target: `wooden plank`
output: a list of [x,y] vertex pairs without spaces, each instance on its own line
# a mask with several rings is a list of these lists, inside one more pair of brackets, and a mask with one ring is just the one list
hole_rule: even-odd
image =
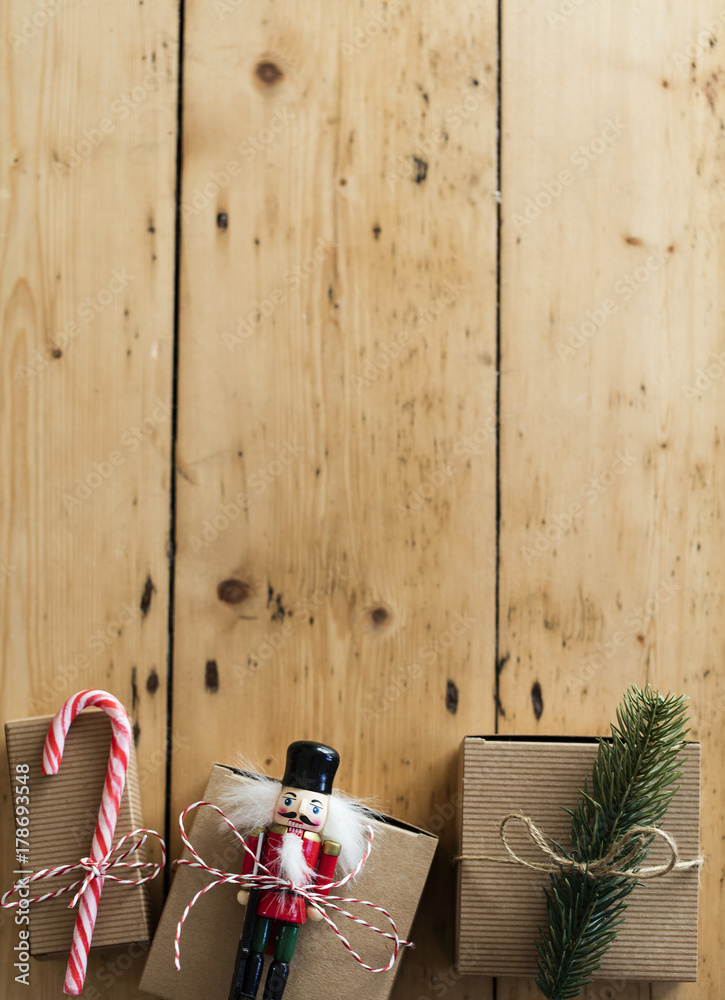
[[[504,4],[503,51],[502,412],[502,496],[500,601],[501,701],[500,732],[591,734],[606,732],[624,688],[634,682],[690,693],[694,720],[692,737],[702,741],[702,846],[707,862],[702,876],[699,983],[685,986],[597,984],[590,996],[714,998],[723,994],[723,845],[722,641],[717,631],[722,620],[723,470],[718,460],[723,420],[722,281],[724,216],[719,163],[723,110],[721,87],[725,25],[721,5],[709,1],[664,8],[650,1],[627,8],[593,4]],[[537,996],[532,983],[499,982],[499,998]]]
[[[2,154],[0,190],[0,309],[2,316],[0,546],[3,655],[1,664],[4,719],[53,713],[75,690],[97,686],[110,690],[125,702],[135,722],[145,822],[164,829],[169,488],[173,322],[174,206],[177,87],[176,4],[11,2],[5,8],[5,44],[2,48]],[[84,997],[136,997],[143,952],[101,954],[91,959]],[[15,982],[13,946],[19,942],[11,914],[2,912],[2,996],[28,996],[27,987]],[[32,996],[55,995],[62,987],[63,965],[32,963],[30,978]],[[3,872],[10,873],[15,849],[3,824]],[[3,803],[10,802],[7,767],[0,772]],[[158,910],[162,880],[153,889]]]
[[174,727],[194,739],[174,755],[173,811],[200,795],[213,761],[227,762],[236,749],[280,774],[287,742],[301,737],[326,740],[342,752],[339,784],[354,794],[372,796],[396,815],[444,834],[433,879],[394,996],[412,998],[445,986],[451,998],[466,994],[453,969],[453,883],[447,858],[455,844],[458,749],[463,734],[493,727],[495,495],[496,17],[494,4],[302,2],[279,3],[190,4],[186,19],[178,509]]

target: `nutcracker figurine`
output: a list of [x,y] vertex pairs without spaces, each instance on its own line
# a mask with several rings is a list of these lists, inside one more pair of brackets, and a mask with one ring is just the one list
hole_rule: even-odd
[[[242,874],[255,874],[259,861],[272,873],[299,886],[311,887],[320,895],[329,895],[329,883],[351,872],[362,858],[365,847],[365,828],[371,814],[365,807],[331,790],[340,759],[338,753],[329,746],[309,741],[297,741],[288,746],[285,773],[280,783],[257,773],[237,791],[225,810],[256,857],[256,861],[246,852]],[[241,937],[229,999],[256,998],[262,974],[265,951],[273,952],[262,1000],[281,1000],[286,985],[300,927],[307,919],[322,920],[320,912],[314,906],[306,906],[301,895],[289,890],[251,888],[238,892],[237,900],[248,908]]]

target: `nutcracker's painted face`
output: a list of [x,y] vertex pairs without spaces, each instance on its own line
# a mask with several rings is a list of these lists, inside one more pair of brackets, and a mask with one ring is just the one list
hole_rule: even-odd
[[292,829],[297,829],[321,833],[327,817],[329,796],[325,794],[288,786],[284,786],[275,804],[274,818],[276,823],[287,826]]

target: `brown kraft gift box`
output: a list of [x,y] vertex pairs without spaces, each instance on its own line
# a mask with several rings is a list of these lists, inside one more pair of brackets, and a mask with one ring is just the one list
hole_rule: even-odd
[[[508,857],[499,835],[500,820],[510,812],[529,816],[543,834],[567,847],[571,820],[561,807],[574,807],[597,755],[597,742],[589,739],[568,740],[494,737],[465,737],[462,746],[462,796],[460,854]],[[539,926],[546,927],[545,887],[549,886],[549,875],[515,865],[464,859],[459,864],[457,965],[462,974],[528,978],[537,976],[535,943]],[[604,958],[596,978],[610,980],[695,982],[697,976],[699,871],[695,870],[672,872],[633,890],[618,936]],[[675,838],[681,860],[699,858],[700,744],[688,743],[684,753],[683,778],[660,826]],[[538,863],[548,860],[532,843],[523,827],[511,822],[505,832],[512,849],[525,860]],[[666,846],[655,841],[646,864],[666,864],[671,855]]]
[[[112,735],[110,719],[104,711],[88,708],[78,715],[69,730],[59,771],[56,775],[42,775],[41,766],[45,738],[53,716],[11,721],[4,724],[13,797],[16,793],[16,765],[29,765],[29,864],[15,864],[18,870],[38,870],[75,862],[89,854],[105,780]],[[103,887],[91,948],[107,947],[151,940],[147,886],[122,885],[106,880]],[[67,893],[55,898],[32,904],[29,908],[30,952],[34,958],[68,957],[78,908],[68,909],[74,894]],[[123,835],[143,827],[135,750],[132,744],[126,781],[113,842],[117,843]],[[80,869],[63,876],[31,883],[30,896],[39,896],[85,877],[85,871]],[[146,873],[131,869],[114,873],[121,877],[136,878]],[[145,861],[149,858],[143,849],[129,857],[127,861]]]
[[[185,921],[180,940],[181,970],[174,968],[174,939],[179,918],[194,894],[212,879],[204,870],[178,866],[141,981],[141,989],[167,1000],[228,1000],[238,944],[247,910],[236,901],[237,885],[218,885],[200,897]],[[435,836],[408,825],[386,818],[386,822],[372,821],[375,834],[373,850],[358,877],[337,890],[337,894],[369,900],[391,912],[401,941],[407,939],[438,840]],[[394,967],[389,972],[373,973],[362,969],[325,922],[315,923],[308,920],[301,930],[285,992],[285,1000],[361,1000],[385,1000],[406,949],[402,948]],[[188,837],[205,864],[225,871],[241,872],[243,851],[214,809],[200,808],[188,817],[194,822]],[[377,967],[387,965],[393,943],[330,909],[327,913],[367,964]],[[220,805],[230,785],[239,782],[242,772],[216,763],[203,799]],[[367,907],[351,904],[349,909],[356,916],[388,932],[391,928],[383,915]],[[185,848],[182,858],[192,857]],[[263,990],[266,965],[259,996]]]

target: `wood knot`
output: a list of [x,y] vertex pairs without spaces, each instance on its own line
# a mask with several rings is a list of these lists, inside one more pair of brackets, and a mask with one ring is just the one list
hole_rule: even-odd
[[456,683],[450,679],[447,680],[445,700],[446,708],[451,714],[456,714],[459,700],[459,692]]
[[544,707],[542,691],[540,683],[537,681],[532,685],[531,692],[532,706],[536,719],[539,720],[542,715]]
[[370,610],[370,618],[374,626],[381,628],[389,622],[390,618],[390,613],[384,606],[378,605]]
[[140,608],[143,618],[147,615],[150,607],[152,596],[156,589],[150,576],[151,575],[147,575],[140,602]]
[[258,79],[267,86],[272,86],[278,83],[283,77],[283,72],[273,61],[260,61],[255,68],[255,73]]
[[219,676],[217,662],[214,660],[207,660],[205,666],[205,688],[212,693],[218,691],[219,685]]
[[249,598],[252,589],[248,583],[232,578],[219,582],[217,589],[217,593],[220,600],[226,603],[233,604],[238,604]]

